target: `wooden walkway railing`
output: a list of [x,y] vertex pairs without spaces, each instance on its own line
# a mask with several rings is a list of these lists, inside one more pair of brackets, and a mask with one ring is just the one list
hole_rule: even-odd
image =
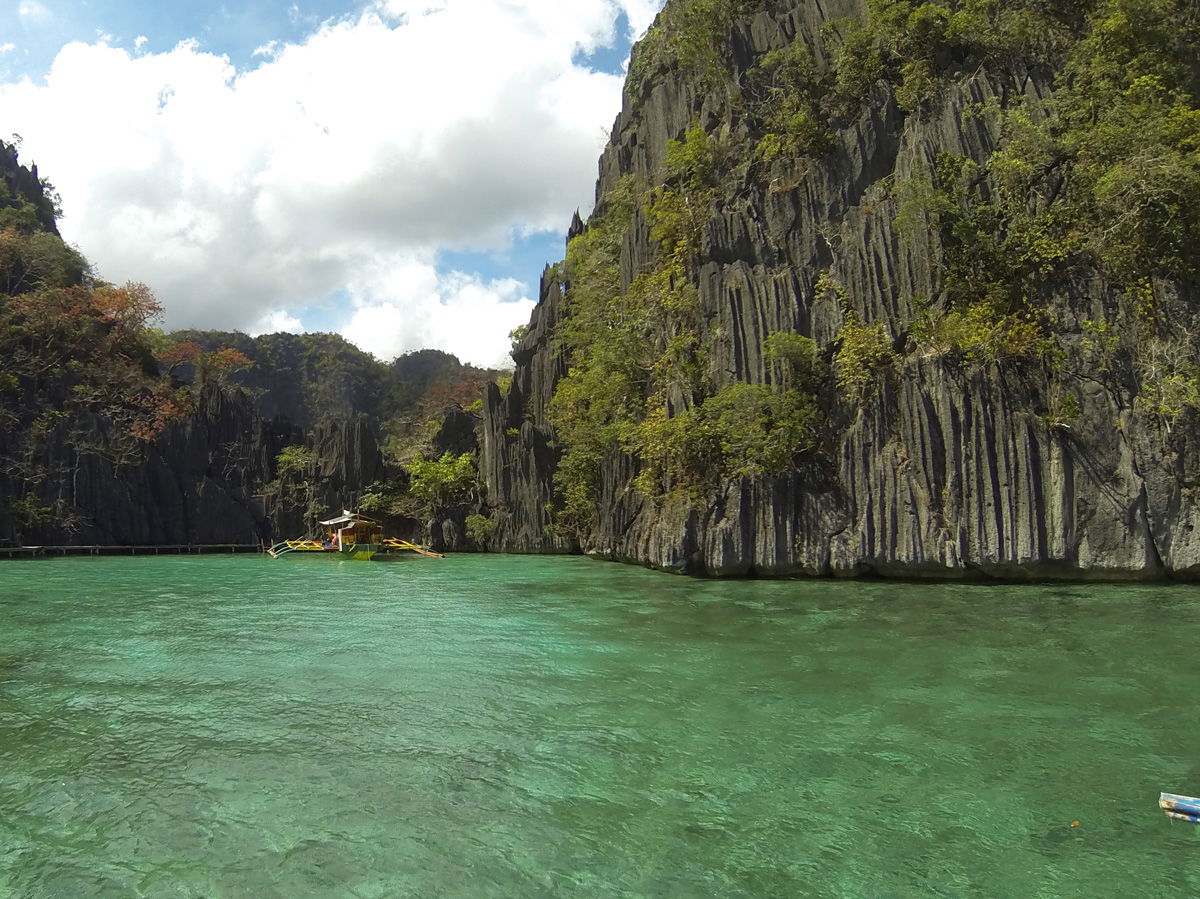
[[29,558],[53,556],[166,555],[236,553],[256,553],[265,551],[260,543],[249,544],[203,544],[116,546],[86,545],[54,546],[0,546],[0,558]]

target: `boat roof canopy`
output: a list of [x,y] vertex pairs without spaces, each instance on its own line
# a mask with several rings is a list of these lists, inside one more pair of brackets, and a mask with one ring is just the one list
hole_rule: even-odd
[[373,524],[380,523],[374,519],[351,512],[344,509],[342,515],[328,520],[323,520],[319,522],[322,525],[330,526],[337,525],[346,525],[362,523]]

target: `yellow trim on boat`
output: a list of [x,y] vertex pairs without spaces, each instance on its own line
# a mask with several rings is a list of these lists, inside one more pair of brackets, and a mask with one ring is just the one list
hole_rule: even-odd
[[443,554],[438,553],[425,549],[410,542],[397,538],[388,538],[384,540],[384,547],[394,549],[409,550],[427,556],[437,558],[444,558]]

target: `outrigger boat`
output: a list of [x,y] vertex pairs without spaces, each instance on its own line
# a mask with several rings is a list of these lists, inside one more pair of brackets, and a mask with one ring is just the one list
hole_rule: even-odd
[[282,541],[266,550],[274,559],[291,552],[313,552],[338,553],[350,559],[365,561],[375,558],[378,554],[396,551],[410,551],[430,557],[443,558],[442,554],[436,553],[407,541],[392,537],[385,537],[381,523],[374,519],[344,510],[341,516],[319,522],[326,530],[322,537],[311,537]]

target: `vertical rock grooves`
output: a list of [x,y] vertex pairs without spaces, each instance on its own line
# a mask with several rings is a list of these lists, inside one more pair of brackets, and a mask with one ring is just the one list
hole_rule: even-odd
[[[481,469],[497,526],[492,545],[520,553],[580,550],[596,556],[685,573],[746,575],[1140,579],[1200,573],[1196,422],[1186,416],[1167,431],[1134,408],[1139,386],[1128,366],[1100,377],[1079,353],[1083,321],[1123,322],[1121,289],[1086,271],[1051,299],[1064,361],[1058,374],[1035,362],[975,365],[909,349],[861,403],[827,389],[820,400],[831,427],[817,449],[797,457],[793,471],[781,477],[742,478],[725,484],[701,503],[642,497],[632,484],[641,463],[614,447],[602,467],[593,527],[576,542],[553,528],[555,437],[546,409],[568,365],[554,331],[565,304],[559,269],[543,274],[540,302],[516,354],[516,375],[506,396],[492,388],[486,397]],[[1051,95],[1051,78],[1034,72],[1000,76],[981,69],[951,79],[918,114],[903,111],[887,84],[874,85],[858,117],[837,131],[835,148],[818,161],[799,161],[793,177],[742,185],[717,202],[703,230],[704,258],[692,275],[699,292],[704,336],[718,380],[772,383],[765,341],[776,330],[812,336],[825,360],[832,358],[848,314],[884,328],[901,346],[916,317],[913,298],[936,296],[939,250],[933,235],[900,235],[895,222],[900,205],[891,187],[930,167],[941,152],[985,163],[998,146],[994,125],[972,111],[1022,95],[1035,101]],[[675,71],[660,71],[622,108],[600,161],[597,194],[603,198],[625,175],[658,184],[669,140],[680,139],[693,122],[720,128],[720,110]],[[847,0],[820,3],[775,0],[729,35],[728,51],[734,71],[795,39],[805,43],[819,67],[830,64],[826,36],[845,16],[864,16],[865,3]],[[621,284],[651,267],[658,252],[640,211],[621,244]],[[1195,324],[1191,299],[1178,292],[1162,300],[1161,313],[1185,329]],[[1057,395],[1077,398],[1078,414],[1068,423],[1049,415]],[[823,272],[845,287],[845,304],[815,288]]]

